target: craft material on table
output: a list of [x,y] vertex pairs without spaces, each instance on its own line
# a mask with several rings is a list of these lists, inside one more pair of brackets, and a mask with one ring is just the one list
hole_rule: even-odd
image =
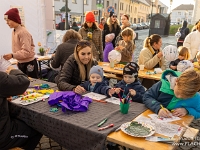
[[147,137],[153,135],[155,132],[155,130],[153,126],[149,124],[145,123],[141,123],[136,121],[131,121],[133,122],[128,122],[121,125],[121,130],[125,133],[131,136],[138,137]]
[[86,96],[92,99],[97,100],[101,100],[105,98],[106,98],[106,96],[101,94],[98,94],[93,92],[89,92],[89,93],[82,95],[85,96]]
[[98,128],[98,131],[100,131],[110,128],[114,126],[114,124],[110,124],[110,125],[104,127]]
[[171,115],[171,118],[168,118],[160,117],[156,114],[152,114],[148,115],[150,118],[153,118],[151,119],[157,122],[170,122],[174,121],[179,120],[182,118]]
[[152,141],[153,142],[157,142],[170,143],[174,143],[175,141],[175,139],[174,138],[166,137],[152,136],[148,136],[150,137],[146,137],[145,140]]
[[106,118],[98,124],[98,128],[99,127],[104,124],[107,120],[107,118]]
[[115,97],[111,97],[106,99],[105,100],[105,101],[115,104],[120,105],[120,99]]
[[11,67],[11,63],[7,60],[4,59],[3,56],[0,56],[0,71],[5,72],[10,65]]
[[44,99],[46,99],[50,96],[49,95],[45,95],[37,93],[31,93],[33,94],[26,95],[22,97],[20,97],[12,101],[14,103],[24,105],[28,105],[34,103],[35,103]]

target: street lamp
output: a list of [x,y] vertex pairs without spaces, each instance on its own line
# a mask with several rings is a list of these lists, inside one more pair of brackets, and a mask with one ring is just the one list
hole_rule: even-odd
[[151,0],[152,7],[151,9],[151,13],[150,22],[149,31],[149,35],[150,37],[151,28],[152,18],[153,8],[153,4],[155,1],[156,0]]

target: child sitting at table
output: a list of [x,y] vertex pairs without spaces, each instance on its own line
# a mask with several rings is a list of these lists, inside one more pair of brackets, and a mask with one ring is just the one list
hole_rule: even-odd
[[[167,70],[162,74],[161,81],[160,81],[152,86],[151,88],[146,91],[143,97],[143,101],[147,108],[148,108],[159,115],[157,116],[166,117],[171,117],[171,115],[179,117],[182,117],[188,114],[193,115],[195,119],[196,119],[200,118],[200,93],[198,93],[198,92],[200,88],[200,74],[195,71],[193,70],[195,69],[186,69],[181,75],[181,72],[177,72],[172,70]],[[170,112],[171,110],[172,114]],[[161,108],[164,107],[166,108]]]
[[124,98],[127,96],[131,96],[129,97],[133,100],[131,101],[142,103],[142,96],[145,92],[145,89],[138,80],[138,74],[139,68],[138,64],[134,62],[129,62],[131,63],[127,63],[125,67],[123,69],[123,80],[117,83],[115,87],[115,92],[116,94],[114,95],[115,97]]
[[109,52],[113,50],[114,48],[112,42],[115,37],[115,34],[113,33],[109,34],[108,33],[105,37],[105,46],[103,54],[103,62],[109,62],[108,57]]
[[200,69],[200,52],[198,52],[196,56],[197,62],[194,62],[194,67],[198,69],[199,71]]
[[85,81],[84,83],[79,86],[81,86],[87,91],[94,92],[100,94],[102,94],[108,96],[112,96],[113,93],[114,95],[114,89],[108,86],[106,82],[103,78],[103,70],[100,66],[96,65],[98,66],[94,66],[90,69],[89,76],[89,81]]
[[135,47],[133,40],[135,37],[136,36],[134,31],[130,28],[128,27],[126,28],[121,32],[121,37],[122,35],[123,40],[119,41],[118,45],[120,45],[115,48],[115,49],[119,51],[120,53],[121,51],[121,62],[126,62],[124,63],[130,62],[132,61],[132,57]]
[[170,69],[177,71],[177,66],[180,61],[184,60],[188,60],[189,58],[189,52],[187,48],[182,46],[180,47],[179,48],[179,54],[178,59],[177,59],[173,61],[171,61],[169,65]]

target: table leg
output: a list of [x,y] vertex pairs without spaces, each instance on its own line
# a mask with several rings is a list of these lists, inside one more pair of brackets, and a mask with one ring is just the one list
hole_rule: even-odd
[[39,76],[41,80],[42,78],[42,74],[41,69],[42,71],[41,66],[41,61],[38,61],[39,65]]

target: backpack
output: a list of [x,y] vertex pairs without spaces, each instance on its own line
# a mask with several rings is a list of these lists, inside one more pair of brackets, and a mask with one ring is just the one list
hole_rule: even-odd
[[184,40],[186,36],[185,33],[185,29],[187,28],[182,29],[182,27],[179,31],[181,34],[182,35],[178,38]]

